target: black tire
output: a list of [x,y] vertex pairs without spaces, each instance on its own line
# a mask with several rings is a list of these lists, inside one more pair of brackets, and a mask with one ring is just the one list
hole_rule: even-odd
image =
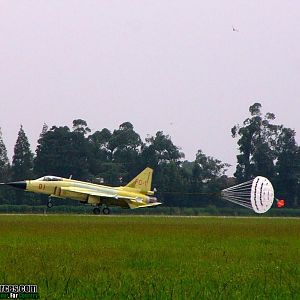
[[98,207],[96,207],[93,209],[93,212],[95,215],[99,215],[101,211],[100,210]]
[[109,215],[110,213],[110,209],[108,207],[104,207],[102,211],[104,215]]

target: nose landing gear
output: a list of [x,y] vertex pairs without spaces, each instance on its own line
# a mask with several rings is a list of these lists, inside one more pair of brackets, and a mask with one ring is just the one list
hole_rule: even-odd
[[48,200],[47,207],[49,208],[53,207],[53,205],[51,197],[49,197]]

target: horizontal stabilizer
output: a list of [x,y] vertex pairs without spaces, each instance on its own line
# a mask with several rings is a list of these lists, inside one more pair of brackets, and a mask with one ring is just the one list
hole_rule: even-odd
[[135,202],[129,202],[128,204],[131,209],[143,208],[148,207],[152,207],[157,206],[161,204],[163,203],[157,202],[153,203],[145,204],[140,205],[139,203]]

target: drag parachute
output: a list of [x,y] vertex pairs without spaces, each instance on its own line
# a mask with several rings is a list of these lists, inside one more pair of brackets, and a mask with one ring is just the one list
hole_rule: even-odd
[[224,189],[221,193],[221,197],[226,200],[250,209],[257,213],[261,214],[267,212],[271,207],[273,203],[274,199],[274,190],[272,184],[266,177],[258,176],[252,180],[243,183]]

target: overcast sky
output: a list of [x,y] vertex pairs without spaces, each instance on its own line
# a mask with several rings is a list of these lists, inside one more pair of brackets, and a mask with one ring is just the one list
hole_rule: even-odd
[[248,109],[255,101],[263,104],[263,111],[276,113],[276,122],[296,130],[298,143],[300,138],[300,2],[285,0],[211,1],[145,0],[100,0],[96,1],[56,0],[46,1],[14,0],[0,0],[0,126],[11,159],[19,128],[22,123],[34,152],[36,143],[44,122],[51,126],[72,125],[72,120],[78,118],[85,119],[92,130],[106,128],[113,130],[125,121],[130,121],[143,139],[147,134],[154,135],[159,129],[170,135],[175,145],[180,146],[188,160],[193,160],[198,149],[202,149],[204,153],[234,165],[236,165],[237,145],[230,133],[231,127],[249,117]]

